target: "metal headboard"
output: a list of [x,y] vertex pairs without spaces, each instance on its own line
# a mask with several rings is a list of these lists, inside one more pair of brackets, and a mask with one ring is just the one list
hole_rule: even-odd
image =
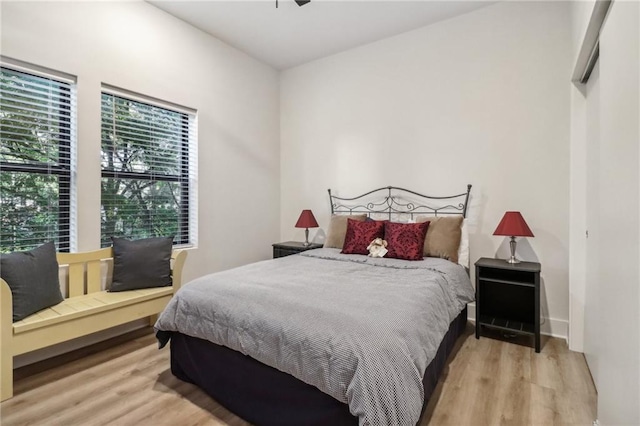
[[472,185],[468,184],[466,192],[449,196],[427,196],[414,191],[392,186],[383,187],[365,193],[356,197],[349,198],[332,195],[330,188],[328,190],[332,214],[366,214],[370,217],[374,215],[387,215],[390,221],[394,215],[408,215],[412,218],[416,215],[425,215],[442,216],[461,215],[466,218],[467,206]]

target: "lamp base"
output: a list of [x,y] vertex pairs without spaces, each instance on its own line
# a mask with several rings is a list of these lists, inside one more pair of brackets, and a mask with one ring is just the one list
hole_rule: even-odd
[[505,261],[510,264],[516,264],[522,262],[515,257],[516,245],[515,237],[511,235],[510,246],[510,250],[511,254],[510,258]]
[[310,244],[308,240],[309,233],[309,229],[307,228],[305,228],[305,242],[303,244],[304,247],[308,247]]

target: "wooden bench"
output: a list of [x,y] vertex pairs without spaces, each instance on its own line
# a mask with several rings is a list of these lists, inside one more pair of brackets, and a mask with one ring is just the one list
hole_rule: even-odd
[[[112,276],[113,260],[112,247],[90,252],[76,253],[57,253],[57,259],[60,267],[68,267],[67,296],[61,303],[38,312],[20,321],[12,323],[12,296],[10,288],[4,280],[0,280],[0,402],[13,397],[13,357],[29,352],[143,318],[148,317],[151,325],[181,285],[182,270],[186,259],[187,251],[175,249],[172,253],[172,270],[173,286],[110,293],[102,289],[103,285]],[[106,270],[106,281],[104,275]]]

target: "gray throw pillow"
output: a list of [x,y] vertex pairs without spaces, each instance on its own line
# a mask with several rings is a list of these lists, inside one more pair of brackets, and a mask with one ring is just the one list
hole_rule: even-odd
[[59,266],[56,258],[55,245],[52,241],[29,251],[0,254],[0,277],[8,283],[12,294],[13,322],[19,321],[34,313],[59,303],[63,301],[59,283]]
[[167,237],[151,238],[132,241],[120,238],[112,237],[114,258],[113,273],[113,279],[109,291],[114,292],[146,288],[170,286],[172,282],[170,263],[173,241],[173,237]]

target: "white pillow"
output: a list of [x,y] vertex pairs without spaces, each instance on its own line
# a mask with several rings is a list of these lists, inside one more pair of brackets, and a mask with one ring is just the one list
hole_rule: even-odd
[[466,217],[463,221],[461,231],[461,238],[459,247],[458,252],[458,263],[464,267],[469,268],[469,261],[470,263],[469,254],[469,238],[467,221]]

